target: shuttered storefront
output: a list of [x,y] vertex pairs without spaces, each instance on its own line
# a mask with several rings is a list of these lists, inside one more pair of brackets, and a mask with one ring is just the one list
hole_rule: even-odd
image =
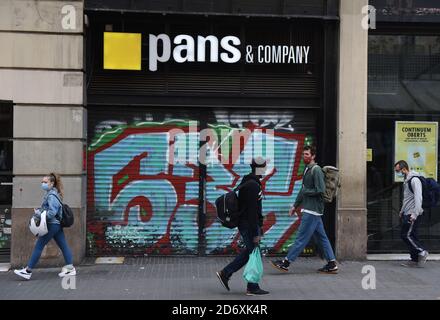
[[[224,228],[216,220],[214,203],[217,197],[236,186],[249,171],[249,165],[245,163],[247,155],[257,152],[257,146],[261,143],[261,155],[269,158],[268,174],[263,181],[265,196],[263,207],[265,236],[261,247],[271,253],[282,252],[293,241],[298,224],[297,219],[288,217],[287,213],[300,188],[303,166],[300,161],[303,145],[315,139],[316,111],[275,110],[261,109],[256,110],[223,108],[203,109],[181,109],[135,108],[120,110],[101,107],[89,110],[88,185],[88,211],[87,236],[89,253],[94,255],[117,254],[129,255],[160,254],[227,254],[236,251],[239,245],[237,231]],[[221,146],[211,143],[207,143],[205,165],[199,163],[197,157],[199,134],[205,129],[210,129],[217,134]],[[232,154],[232,142],[240,132],[243,137],[243,142],[236,155]],[[177,131],[174,140],[169,131]],[[187,150],[182,152],[178,147],[187,146]]]
[[[249,156],[263,155],[271,161],[263,183],[266,197],[263,201],[264,233],[262,249],[270,253],[283,253],[294,240],[299,221],[287,214],[300,188],[303,169],[301,155],[304,143],[321,142],[327,150],[332,150],[332,145],[324,142],[332,128],[331,119],[322,126],[324,114],[333,115],[333,111],[324,108],[332,99],[330,88],[325,91],[329,99],[324,99],[323,77],[325,61],[334,54],[325,55],[334,39],[330,37],[326,49],[324,45],[324,22],[313,20],[209,16],[187,16],[151,14],[109,13],[90,11],[88,15],[91,27],[88,34],[87,79],[88,125],[87,255],[221,255],[235,253],[241,245],[237,231],[224,228],[216,220],[214,203],[217,197],[234,188],[249,171]],[[103,33],[112,32],[141,34],[142,41],[141,70],[104,70],[103,56],[104,48]],[[228,36],[240,38],[241,59],[235,63],[213,62],[208,59],[218,55],[206,48],[206,62],[201,59],[199,38],[211,35],[220,42]],[[157,64],[157,70],[150,70],[151,38],[160,34],[170,36],[170,60],[162,59]],[[293,63],[281,63],[278,56],[270,56],[269,62],[250,61],[246,50],[261,53],[291,47]],[[175,39],[183,34],[194,47],[176,54],[194,54],[197,61],[178,62],[175,58]],[[201,162],[198,156],[199,146],[207,157]],[[156,53],[162,57],[164,44]],[[331,153],[322,153],[331,158]]]

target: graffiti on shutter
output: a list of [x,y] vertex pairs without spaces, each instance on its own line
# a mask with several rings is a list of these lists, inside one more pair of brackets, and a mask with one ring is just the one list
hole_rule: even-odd
[[[227,163],[221,159],[230,155],[230,144],[224,138],[220,147],[209,145],[210,157],[206,167],[205,191],[206,215],[205,224],[202,228],[206,246],[203,252],[199,252],[199,164],[197,160],[200,125],[201,115],[195,114],[195,119],[176,119],[158,122],[146,115],[141,121],[138,117],[130,122],[117,117],[114,121],[102,114],[96,114],[91,110],[91,117],[98,117],[105,120],[94,122],[88,148],[88,212],[87,233],[88,253],[92,255],[119,254],[141,255],[146,254],[224,254],[236,251],[239,247],[237,231],[224,228],[215,220],[215,199],[238,184],[243,176],[250,172],[249,165],[244,163],[243,157],[254,145],[250,141],[258,141],[265,147],[271,142],[273,147],[268,174],[263,180],[265,195],[263,202],[263,214],[265,218],[262,248],[271,252],[283,252],[293,241],[299,222],[296,218],[289,217],[287,213],[301,186],[302,161],[301,156],[303,145],[312,141],[313,136],[308,129],[298,133],[292,125],[294,121],[292,114],[280,113],[273,111],[263,113],[225,114],[220,111],[206,121],[207,127],[230,138],[244,130],[248,131],[248,138],[241,147],[238,156]],[[169,159],[176,156],[176,149],[172,147],[178,142],[188,147],[182,161],[172,164]],[[170,130],[182,130],[171,140]],[[195,123],[198,129],[194,132],[190,129],[190,125]],[[306,121],[313,123],[313,117]]]

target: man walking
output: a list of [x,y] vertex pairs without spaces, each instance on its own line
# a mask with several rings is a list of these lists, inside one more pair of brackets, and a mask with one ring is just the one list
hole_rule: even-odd
[[394,169],[397,175],[404,178],[404,194],[403,203],[399,215],[402,220],[401,236],[402,240],[406,243],[409,249],[411,260],[402,264],[402,266],[409,267],[423,267],[426,262],[428,255],[428,253],[418,239],[417,235],[417,231],[423,212],[422,206],[423,198],[423,193],[421,180],[417,177],[421,176],[416,172],[410,171],[407,161],[401,160],[394,165]]
[[[238,229],[245,245],[245,249],[228,265],[222,270],[216,273],[218,278],[223,286],[229,291],[230,289],[228,283],[233,273],[245,266],[249,259],[249,257],[255,247],[259,245],[262,233],[263,216],[262,215],[262,194],[261,179],[266,167],[266,162],[263,158],[252,159],[251,167],[252,172],[244,177],[240,185],[243,185],[239,191],[238,197],[239,199],[239,207],[242,212],[239,220]],[[262,295],[270,293],[259,287],[258,283],[249,283],[247,285],[247,295]]]
[[323,197],[325,190],[325,184],[323,171],[315,161],[316,153],[315,147],[311,146],[304,146],[303,159],[306,166],[303,176],[303,184],[295,202],[293,207],[289,210],[289,215],[292,216],[297,208],[301,206],[302,217],[297,236],[294,243],[283,260],[271,261],[272,266],[281,271],[287,272],[291,263],[297,258],[304,249],[313,235],[328,263],[317,271],[324,273],[334,274],[338,273],[338,269],[332,247],[325,232],[322,217],[324,210],[324,202]]

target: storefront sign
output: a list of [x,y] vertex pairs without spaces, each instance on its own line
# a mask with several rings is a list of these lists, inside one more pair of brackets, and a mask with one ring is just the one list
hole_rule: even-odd
[[[149,33],[148,38],[149,44],[148,67],[149,71],[157,71],[158,63],[165,63],[171,60],[177,63],[194,62],[205,62],[216,63],[221,62],[230,64],[239,62],[243,57],[246,64],[309,64],[310,46],[300,45],[269,45],[265,44],[243,45],[242,41],[237,36],[227,36],[220,38],[213,35],[205,36],[177,35],[172,39],[166,34],[153,35]],[[140,33],[128,33],[104,32],[104,69],[135,70],[141,70],[141,42],[142,37]],[[242,48],[246,49],[244,54]]]
[[[410,169],[415,171],[427,178],[432,178],[437,179],[437,160],[438,138],[438,122],[412,122],[396,121],[395,128],[395,161],[404,160],[408,162]],[[394,179],[395,182],[401,182],[404,180],[395,174]]]

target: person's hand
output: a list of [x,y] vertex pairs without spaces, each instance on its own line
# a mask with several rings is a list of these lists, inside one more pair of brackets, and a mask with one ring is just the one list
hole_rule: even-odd
[[412,214],[410,216],[410,222],[412,222],[416,221],[417,217],[416,215]]
[[292,216],[296,214],[295,211],[296,209],[293,205],[289,211],[289,216]]
[[401,220],[403,213],[402,212],[399,212],[399,217]]
[[257,236],[253,238],[253,242],[255,245],[259,245],[260,239],[261,241],[261,236]]

